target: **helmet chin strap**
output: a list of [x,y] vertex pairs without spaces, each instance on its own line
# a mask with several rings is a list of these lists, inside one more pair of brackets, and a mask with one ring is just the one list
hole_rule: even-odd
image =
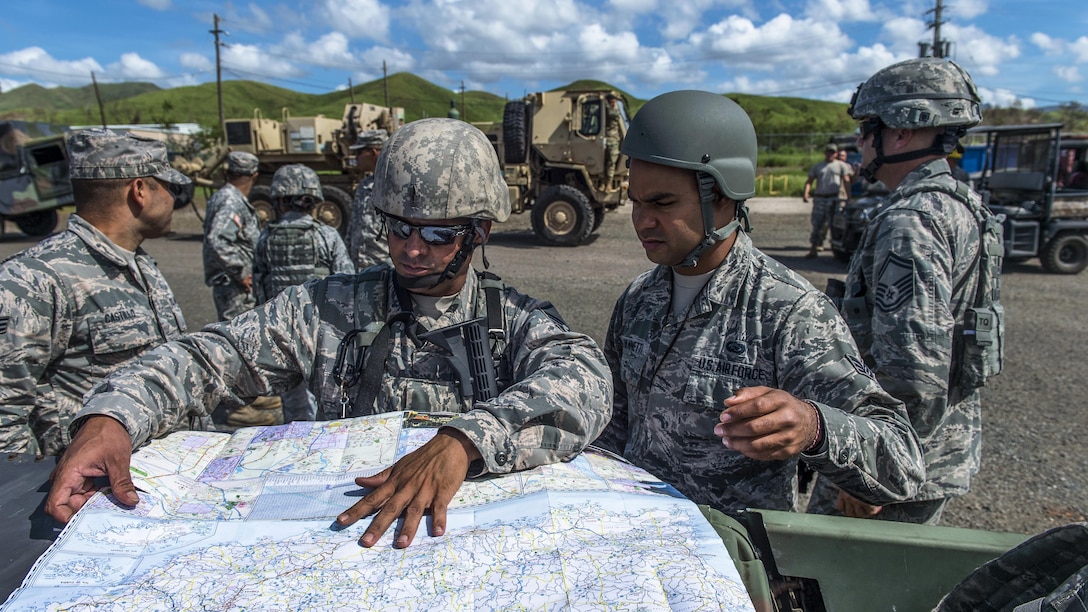
[[751,231],[745,202],[741,201],[735,203],[735,219],[724,227],[715,230],[714,211],[714,206],[718,198],[714,191],[715,180],[710,174],[697,171],[696,175],[700,197],[700,205],[704,230],[704,238],[685,258],[677,267],[695,267],[702,254],[713,245],[726,239],[742,226],[742,221],[744,231]]
[[870,182],[878,180],[875,175],[878,169],[886,163],[897,163],[909,161],[932,155],[939,155],[946,156],[953,151],[960,137],[966,132],[966,128],[948,129],[937,135],[930,147],[891,156],[885,156],[883,152],[883,141],[882,136],[884,125],[874,131],[872,146],[877,153],[872,161],[860,170],[863,177]]

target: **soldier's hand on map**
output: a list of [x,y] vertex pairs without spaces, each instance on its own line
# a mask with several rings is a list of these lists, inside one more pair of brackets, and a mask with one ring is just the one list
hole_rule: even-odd
[[835,508],[841,512],[846,516],[856,518],[869,518],[877,514],[882,510],[882,506],[874,506],[857,499],[844,491],[840,490],[838,497],[835,503]]
[[357,478],[355,483],[372,490],[361,500],[336,518],[340,525],[350,525],[378,510],[359,542],[364,547],[372,547],[402,513],[404,520],[394,542],[395,548],[405,548],[411,544],[424,513],[428,511],[432,513],[432,535],[437,537],[445,534],[447,506],[465,479],[471,462],[481,457],[477,448],[458,430],[446,427],[441,429],[435,437],[382,472],[372,477]]
[[51,476],[52,486],[45,504],[46,513],[65,524],[90,498],[99,489],[95,484],[96,477],[107,476],[114,496],[122,503],[133,506],[140,502],[130,475],[131,441],[128,432],[120,422],[108,416],[90,416],[78,431],[71,444],[62,456]]
[[810,446],[818,433],[819,422],[816,412],[812,406],[787,392],[767,387],[750,387],[738,389],[731,397],[724,399],[726,409],[719,415],[720,422],[714,428],[714,433],[721,438],[726,447],[758,460],[784,460],[797,455]]

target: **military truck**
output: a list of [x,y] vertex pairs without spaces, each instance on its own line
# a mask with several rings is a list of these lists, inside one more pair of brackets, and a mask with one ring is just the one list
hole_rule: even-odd
[[626,200],[628,171],[623,156],[619,159],[610,183],[606,185],[606,98],[610,95],[617,97],[621,138],[626,135],[628,121],[624,97],[620,92],[609,90],[561,90],[535,93],[505,104],[502,126],[480,125],[492,141],[502,163],[514,214],[530,211],[533,231],[544,244],[570,246],[583,244],[602,223],[605,212],[616,208]]
[[1088,159],[1088,137],[1065,137],[1061,123],[980,127],[970,129],[967,135],[985,142],[985,163],[976,187],[993,213],[1005,214],[1004,234],[1006,262],[1024,261],[1038,256],[1044,271],[1060,274],[1078,274],[1088,265],[1088,187],[1075,187],[1067,181],[1074,167]]
[[388,108],[366,103],[347,104],[340,120],[319,115],[311,117],[292,117],[287,108],[283,108],[280,120],[264,118],[259,108],[254,110],[252,118],[225,120],[226,146],[233,151],[244,151],[256,155],[260,159],[258,180],[248,197],[263,224],[276,218],[277,213],[272,204],[270,189],[272,177],[277,169],[287,164],[303,164],[315,170],[321,179],[324,201],[315,206],[313,214],[317,219],[335,228],[342,234],[346,233],[355,186],[361,178],[355,169],[355,155],[349,149],[360,132],[371,129],[386,129],[391,135],[404,120],[404,108]]
[[25,234],[36,237],[46,236],[54,231],[58,224],[58,209],[74,203],[68,170],[63,128],[39,124],[12,121],[0,123],[0,219],[12,221]]

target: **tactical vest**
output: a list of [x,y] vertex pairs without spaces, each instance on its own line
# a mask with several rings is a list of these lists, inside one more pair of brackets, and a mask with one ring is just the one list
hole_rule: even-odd
[[[377,318],[364,329],[355,329],[346,334],[338,348],[333,378],[340,389],[339,402],[343,405],[342,416],[359,416],[373,407],[390,347],[390,326],[396,324],[407,326],[407,334],[416,342],[416,331],[411,298],[403,288],[396,286],[401,311],[389,313],[386,291],[393,273],[391,269],[372,270],[353,275],[354,293],[357,301],[361,299],[360,289],[366,284],[377,282],[381,290],[369,294]],[[507,340],[506,319],[501,301],[506,284],[494,273],[470,271],[477,274],[477,291],[483,293],[483,311],[476,314],[485,318],[495,372],[499,381],[509,381],[512,375],[511,365],[504,358]],[[329,301],[326,297],[327,285],[322,283],[317,286],[313,299],[322,322],[329,320]],[[329,398],[319,398],[319,407]],[[500,392],[505,386],[499,385]]]
[[[973,264],[979,272],[971,307],[966,310],[962,324],[957,323],[953,338],[953,363],[959,362],[961,368],[951,374],[950,387],[958,387],[966,392],[982,387],[988,378],[995,376],[1003,370],[1004,354],[1004,309],[1000,302],[1001,266],[1004,253],[1003,240],[1003,227],[1004,215],[995,215],[984,207],[973,205],[969,196],[970,187],[957,180],[955,189],[939,181],[923,180],[908,186],[894,196],[892,202],[911,197],[919,193],[937,191],[949,195],[964,205],[976,219],[981,241]],[[952,290],[952,296],[957,295],[972,274],[968,273]]]
[[310,221],[302,220],[269,225],[265,251],[269,272],[262,280],[264,295],[270,298],[290,286],[299,285],[316,278],[322,278],[331,274],[331,269],[320,260],[319,237],[319,228]]

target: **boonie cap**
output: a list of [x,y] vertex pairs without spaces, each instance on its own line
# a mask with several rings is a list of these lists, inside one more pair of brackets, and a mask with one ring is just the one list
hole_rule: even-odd
[[163,142],[126,133],[119,133],[103,128],[94,128],[70,134],[67,139],[70,179],[114,179],[146,177],[150,176],[173,184],[186,185],[191,183],[190,179],[172,167],[168,158],[166,146]]

